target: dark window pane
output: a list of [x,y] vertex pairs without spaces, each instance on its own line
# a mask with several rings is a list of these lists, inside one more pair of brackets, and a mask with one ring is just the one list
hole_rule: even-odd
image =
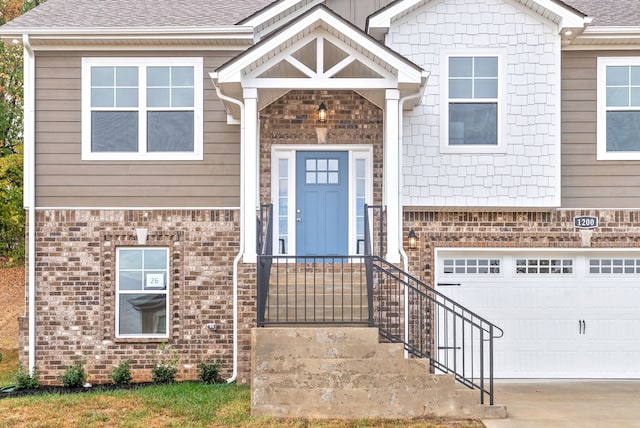
[[121,271],[119,275],[119,290],[142,290],[142,271]]
[[145,250],[144,255],[144,265],[145,269],[167,269],[167,250],[163,249],[156,250]]
[[629,85],[629,66],[607,66],[606,73],[606,86],[625,86]]
[[166,294],[121,294],[119,297],[119,334],[123,335],[134,334],[163,334],[167,331],[166,324]]
[[91,86],[114,86],[114,67],[91,67]]
[[631,66],[630,75],[630,84],[633,85],[640,85],[640,66]]
[[472,79],[451,79],[449,82],[449,98],[464,98],[468,99],[473,98]]
[[142,269],[142,250],[134,249],[122,249],[119,253],[119,269]]
[[148,131],[147,152],[193,152],[194,148],[194,113],[187,111],[181,112],[148,112]]
[[640,151],[640,112],[636,111],[608,111],[607,116],[606,132],[607,134],[607,151]]
[[116,86],[127,86],[138,87],[138,67],[116,67]]
[[111,88],[92,88],[91,93],[91,107],[114,107],[114,90]]
[[138,112],[92,112],[92,127],[91,152],[138,152]]
[[629,87],[609,87],[606,91],[606,105],[609,107],[625,107],[629,106]]
[[175,88],[171,90],[171,107],[194,107],[194,92],[193,88]]
[[498,57],[474,57],[474,73],[475,77],[498,77]]
[[449,145],[497,145],[497,103],[451,103],[449,106]]
[[190,66],[181,66],[179,67],[171,67],[171,86],[194,86],[194,67]]
[[170,86],[170,67],[147,67],[147,86]]
[[449,77],[472,77],[473,73],[473,57],[449,57]]
[[498,98],[498,79],[476,79],[475,81],[474,94],[473,98]]

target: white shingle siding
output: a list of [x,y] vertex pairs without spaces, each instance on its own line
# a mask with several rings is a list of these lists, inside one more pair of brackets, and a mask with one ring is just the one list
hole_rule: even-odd
[[[560,42],[556,26],[506,0],[445,0],[430,4],[392,24],[385,43],[431,73],[425,96],[420,106],[405,115],[403,133],[403,154],[404,204],[414,206],[483,206],[530,207],[557,206],[560,189],[558,153],[559,140]],[[441,152],[440,125],[441,103],[447,100],[441,97],[441,60],[443,52],[455,50],[457,55],[463,49],[470,49],[468,54],[473,55],[473,49],[504,50],[505,93],[501,99],[504,110],[501,141],[504,145],[500,153],[485,153],[465,154]]]

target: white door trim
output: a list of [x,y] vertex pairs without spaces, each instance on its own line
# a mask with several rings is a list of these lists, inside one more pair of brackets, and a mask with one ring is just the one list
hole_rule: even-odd
[[273,219],[274,254],[279,254],[280,216],[278,196],[280,189],[280,160],[287,160],[287,198],[288,202],[287,227],[288,247],[286,251],[288,255],[295,255],[296,230],[295,226],[296,188],[295,178],[296,174],[296,151],[341,151],[348,152],[349,183],[348,190],[348,199],[349,203],[348,212],[348,254],[356,254],[356,239],[357,235],[356,212],[356,178],[356,165],[358,160],[365,160],[366,176],[365,199],[367,204],[372,204],[373,198],[373,145],[273,145],[271,151],[271,202],[274,208]]

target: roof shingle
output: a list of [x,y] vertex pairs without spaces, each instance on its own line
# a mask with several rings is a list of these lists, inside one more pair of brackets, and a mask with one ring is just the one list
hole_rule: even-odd
[[593,20],[590,26],[640,26],[640,0],[563,0],[563,2],[593,18]]
[[131,28],[194,27],[214,27],[234,25],[246,17],[259,11],[276,1],[270,0],[120,0],[49,0],[36,8],[6,24],[2,30],[21,29],[40,29]]

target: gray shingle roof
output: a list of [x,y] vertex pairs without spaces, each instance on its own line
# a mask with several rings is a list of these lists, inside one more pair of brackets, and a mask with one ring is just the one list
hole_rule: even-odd
[[277,1],[271,0],[49,0],[29,12],[7,23],[2,29],[7,30],[22,28],[35,29],[97,28],[147,28],[170,27],[213,27],[233,25]]
[[593,18],[593,20],[590,26],[640,26],[640,0],[562,0],[567,4]]
[[[196,27],[212,27],[233,25],[270,5],[281,0],[47,0],[44,4],[6,24],[1,30],[24,29],[44,29],[125,28]],[[593,18],[592,26],[640,26],[640,0],[559,0]]]

